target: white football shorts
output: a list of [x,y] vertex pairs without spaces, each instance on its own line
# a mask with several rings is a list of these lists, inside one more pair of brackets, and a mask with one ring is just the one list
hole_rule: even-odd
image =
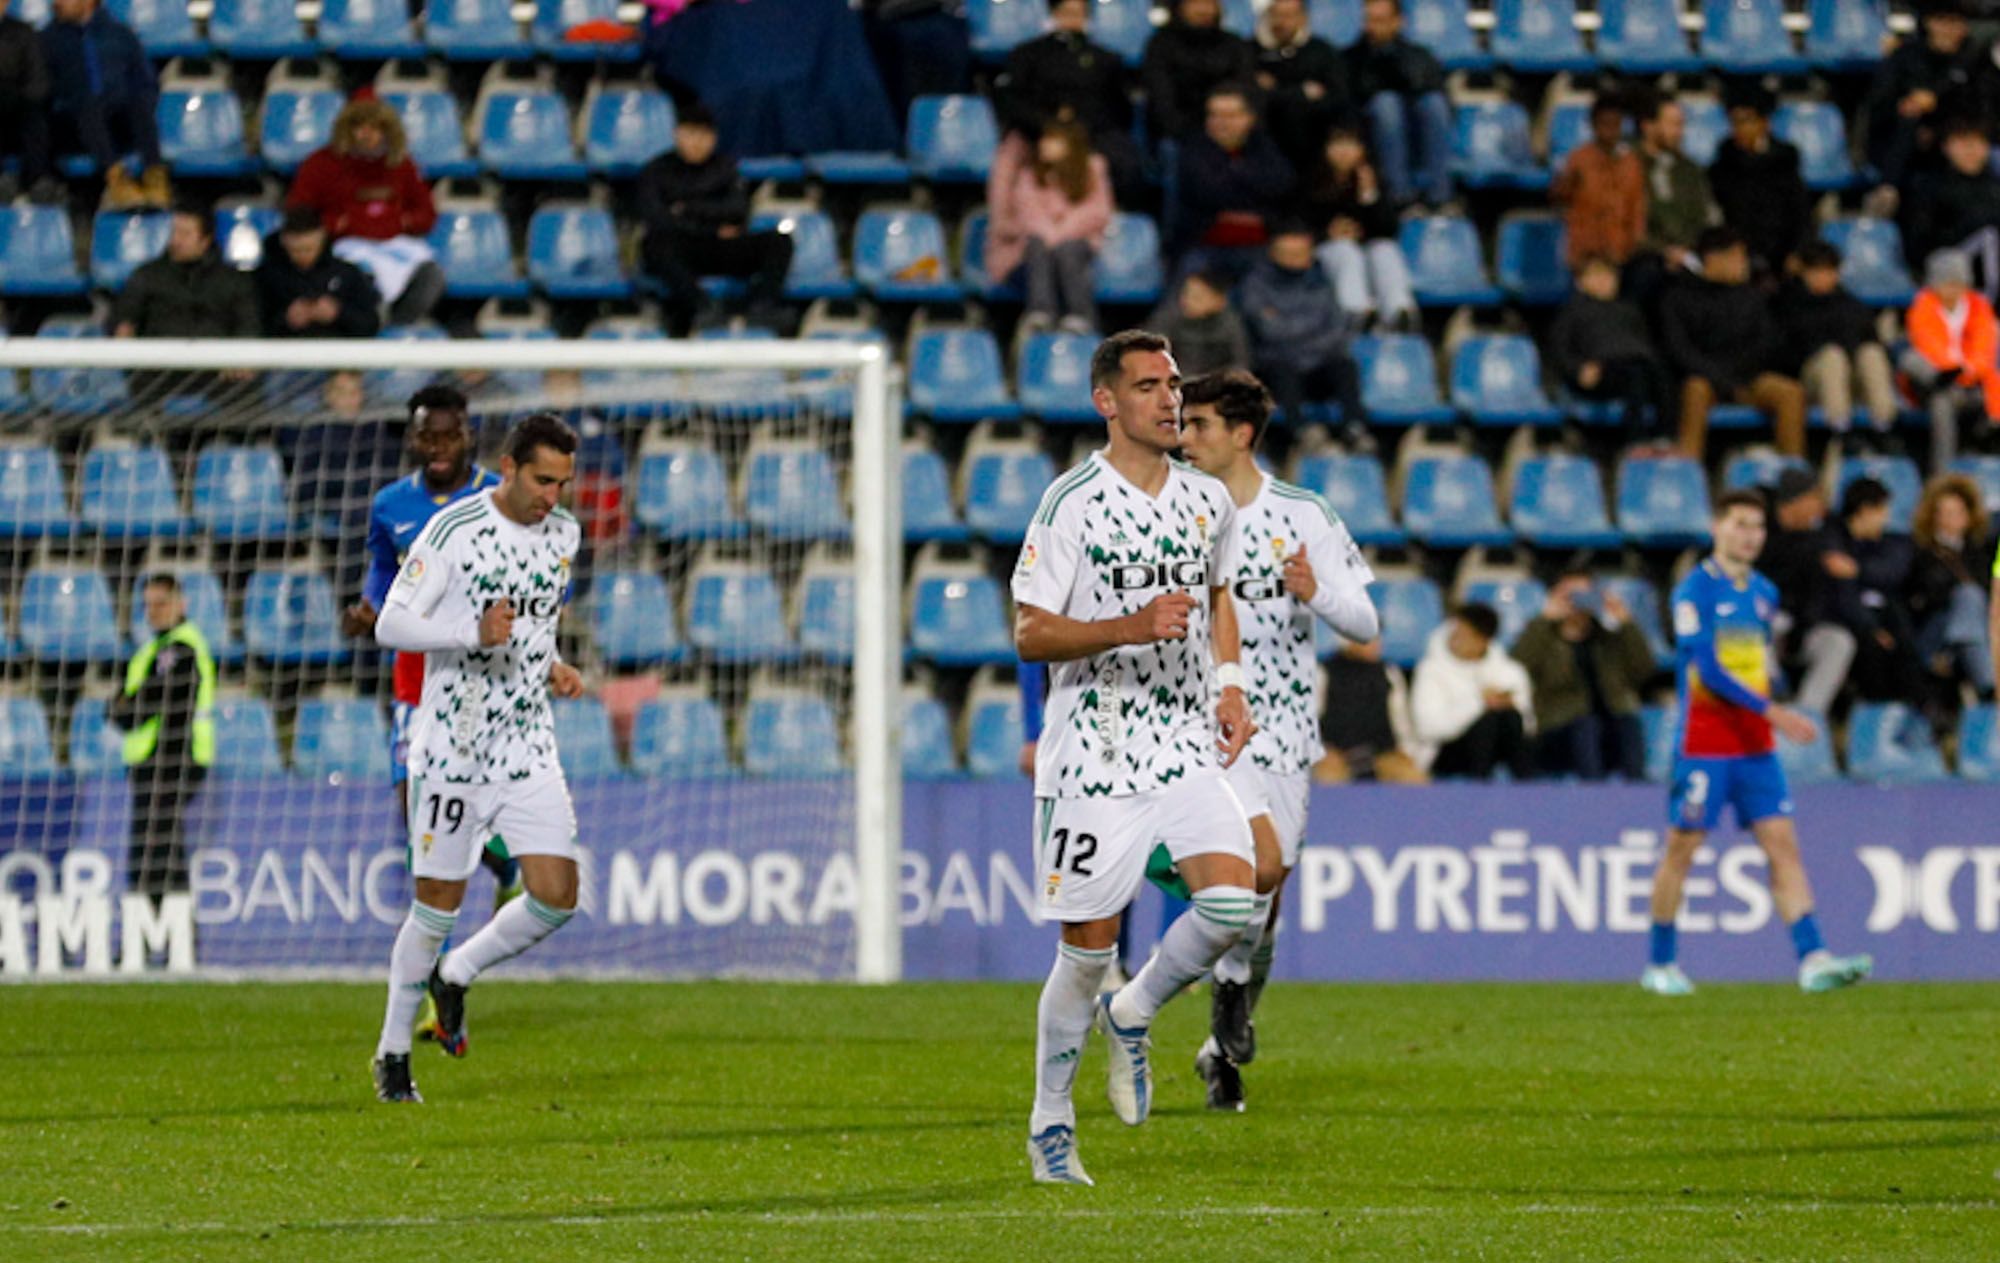
[[499,834],[511,856],[548,855],[577,860],[575,813],[561,767],[553,765],[524,779],[468,784],[412,776],[409,782],[408,809],[413,876],[446,881],[468,881],[480,864],[480,854],[489,838]]
[[1141,891],[1152,851],[1162,845],[1176,863],[1190,856],[1215,853],[1232,855],[1254,864],[1254,851],[1246,814],[1220,769],[1195,770],[1183,781],[1133,796],[1037,799],[1035,841],[1040,913],[1045,920],[1067,923],[1101,920],[1121,913]]
[[1261,767],[1245,755],[1226,770],[1229,783],[1241,802],[1247,817],[1268,816],[1277,834],[1282,864],[1288,869],[1295,867],[1305,836],[1311,781],[1310,773],[1305,770],[1284,775]]

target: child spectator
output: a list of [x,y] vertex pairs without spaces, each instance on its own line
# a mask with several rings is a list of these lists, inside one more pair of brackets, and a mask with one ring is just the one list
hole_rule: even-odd
[[1920,291],[1905,320],[1910,345],[1899,365],[1929,412],[1932,468],[1942,473],[1957,454],[1961,418],[1970,414],[1977,432],[1983,436],[2000,418],[2000,367],[1996,367],[1996,355],[2000,355],[2000,329],[1991,303],[1971,289],[1971,267],[1965,255],[1953,249],[1933,253],[1926,262],[1924,289]]
[[1555,319],[1548,339],[1552,367],[1569,390],[1583,399],[1620,403],[1626,436],[1635,437],[1644,429],[1647,410],[1654,412],[1657,424],[1665,424],[1674,414],[1674,382],[1652,341],[1645,317],[1636,305],[1620,297],[1620,272],[1605,255],[1586,256],[1576,272],[1576,289]]
[[989,230],[984,261],[988,277],[999,283],[1021,274],[1027,291],[1023,327],[1031,333],[1058,323],[1067,331],[1088,332],[1097,328],[1093,265],[1114,211],[1108,165],[1091,151],[1085,130],[1075,123],[1050,123],[1032,143],[1011,133],[1000,145],[988,180]]
[[1857,392],[1866,406],[1869,420],[1878,432],[1889,431],[1897,415],[1890,358],[1876,331],[1874,312],[1840,286],[1841,254],[1831,244],[1814,239],[1797,252],[1797,276],[1786,284],[1775,306],[1780,319],[1784,366],[1802,380],[1809,406],[1819,406],[1829,427],[1843,435],[1852,427]]
[[1158,305],[1145,326],[1170,338],[1176,360],[1185,379],[1231,369],[1249,369],[1251,358],[1248,336],[1241,318],[1229,303],[1226,282],[1215,273],[1195,271],[1183,278],[1176,293]]
[[1309,400],[1337,399],[1344,422],[1352,433],[1362,420],[1357,368],[1349,349],[1355,325],[1336,300],[1331,284],[1314,257],[1314,237],[1301,224],[1283,224],[1272,238],[1266,258],[1257,264],[1242,284],[1237,297],[1250,337],[1254,369],[1268,386],[1287,420],[1299,424],[1302,405]]
[[1340,127],[1331,132],[1322,151],[1307,172],[1298,204],[1308,227],[1325,237],[1315,253],[1333,284],[1342,308],[1359,319],[1374,318],[1381,326],[1405,332],[1417,327],[1418,313],[1406,259],[1397,241],[1398,220],[1393,206],[1386,197],[1358,130]]
[[773,329],[783,322],[782,296],[793,250],[790,238],[781,232],[749,230],[750,193],[734,158],[719,152],[715,116],[701,103],[687,103],[676,118],[674,149],[655,156],[640,172],[636,199],[639,216],[646,229],[641,248],[647,271],[660,279],[668,290],[663,309],[670,332],[684,337],[696,320],[702,295],[698,277],[716,275],[748,279],[750,320]]
[[1569,258],[1573,266],[1589,255],[1603,255],[1620,267],[1631,258],[1639,246],[1645,232],[1647,196],[1640,158],[1624,136],[1626,113],[1619,102],[1607,94],[1594,100],[1590,114],[1591,140],[1570,153],[1550,192],[1553,202],[1566,208]]

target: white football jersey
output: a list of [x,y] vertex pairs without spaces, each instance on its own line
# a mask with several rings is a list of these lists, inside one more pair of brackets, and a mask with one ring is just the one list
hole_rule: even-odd
[[1196,599],[1185,639],[1121,648],[1079,660],[1051,664],[1043,733],[1037,747],[1036,796],[1046,798],[1132,795],[1172,784],[1194,769],[1217,766],[1209,587],[1232,584],[1237,573],[1231,500],[1222,482],[1175,462],[1159,495],[1150,497],[1119,474],[1099,451],[1050,485],[1028,530],[1011,583],[1014,601],[1072,619],[1099,622],[1135,613],[1160,594],[1183,590]]
[[556,765],[556,747],[547,678],[557,658],[557,623],[568,592],[581,534],[574,517],[559,507],[533,527],[506,518],[493,503],[494,492],[483,492],[438,512],[413,544],[385,603],[451,625],[461,625],[504,598],[516,612],[509,641],[489,649],[426,652],[423,690],[412,728],[408,768],[413,776],[454,784],[520,780]]

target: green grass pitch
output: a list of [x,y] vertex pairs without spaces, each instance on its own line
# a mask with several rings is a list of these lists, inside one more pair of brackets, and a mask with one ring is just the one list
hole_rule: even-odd
[[0,987],[0,1260],[798,1260],[987,1260],[1640,1259],[1963,1260],[2000,1258],[2000,985],[1878,985],[1811,998],[1787,988],[1711,986],[1689,1001],[1660,1001],[1631,986],[1272,986],[1259,1020],[1263,1054],[1249,1072],[1249,1114],[1207,1114],[1190,1058],[1206,1020],[1206,994],[1177,1000],[1156,1028],[1156,1113],[1142,1129],[1122,1128],[1103,1099],[1103,1049],[1094,1038],[1079,1079],[1081,1146],[1095,1189],[1033,1187],[1024,1154],[1036,988],[1022,984],[852,986],[570,984],[492,980],[472,992],[468,1060],[418,1048],[419,1108],[376,1105],[367,1076],[380,988],[343,984]]

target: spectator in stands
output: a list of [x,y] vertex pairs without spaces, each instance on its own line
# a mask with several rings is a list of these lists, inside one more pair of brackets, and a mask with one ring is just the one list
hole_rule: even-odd
[[1026,332],[1037,332],[1059,323],[1066,332],[1089,332],[1097,328],[1093,266],[1114,212],[1109,171],[1104,160],[1091,152],[1086,131],[1077,123],[1050,123],[1032,141],[1011,133],[1001,142],[988,177],[989,226],[984,263],[988,277],[1003,282],[1019,274],[1027,292],[1023,323]]
[[1639,153],[1646,191],[1645,228],[1639,249],[1626,268],[1625,291],[1642,309],[1651,312],[1667,279],[1692,269],[1698,262],[1693,250],[1702,232],[1721,221],[1705,170],[1682,152],[1686,115],[1677,101],[1668,96],[1655,96],[1641,109]]
[[965,16],[963,0],[861,0],[863,23],[879,75],[897,120],[907,119],[911,102],[919,96],[963,93],[970,87],[972,61],[970,28]]
[[1921,38],[1904,40],[1880,62],[1861,112],[1868,161],[1884,182],[1871,198],[1886,215],[1896,199],[1887,195],[1905,187],[1908,177],[1933,161],[1942,138],[1937,129],[1938,120],[1954,118],[1991,119],[2000,108],[2000,84],[1987,50],[1971,40],[1971,28],[1962,0],[1936,0],[1921,9]]
[[1338,304],[1332,285],[1314,257],[1314,236],[1300,224],[1284,224],[1274,233],[1265,259],[1252,269],[1237,293],[1237,303],[1249,333],[1255,372],[1264,380],[1288,422],[1298,425],[1305,401],[1338,400],[1346,426],[1355,431],[1363,416],[1359,392],[1359,374],[1350,349],[1356,323]]
[[409,152],[401,117],[385,102],[366,98],[349,102],[336,117],[329,144],[311,154],[298,170],[286,199],[287,208],[310,208],[320,214],[336,255],[368,271],[379,293],[389,303],[388,320],[392,325],[409,325],[426,317],[444,294],[446,280],[425,238],[438,219],[432,196]]
[[1145,50],[1141,73],[1154,141],[1187,141],[1202,131],[1204,106],[1212,110],[1212,94],[1219,86],[1252,82],[1258,68],[1252,44],[1221,27],[1221,0],[1176,0],[1171,20],[1152,35]]
[[214,720],[211,713],[216,667],[200,629],[188,619],[180,582],[171,572],[156,572],[147,578],[141,595],[149,639],[140,644],[123,674],[124,688],[107,702],[106,719],[125,731],[121,753],[131,782],[132,798],[127,884],[132,891],[152,898],[156,906],[169,894],[185,894],[189,888],[189,861],[182,836],[183,807],[201,788],[214,757]]
[[369,276],[358,267],[333,255],[329,250],[323,222],[316,210],[296,208],[287,212],[279,230],[264,242],[262,260],[256,272],[265,336],[273,338],[298,337],[372,337],[380,330],[380,299]]
[[180,205],[172,213],[167,247],[162,255],[136,268],[114,301],[111,314],[114,336],[150,338],[256,338],[261,332],[256,292],[251,277],[225,264],[215,252],[210,217],[204,208]]
[[1535,709],[1537,766],[1544,775],[1597,781],[1614,774],[1629,780],[1643,779],[1646,746],[1640,718],[1641,690],[1658,669],[1644,634],[1617,593],[1599,590],[1587,569],[1567,572],[1554,584],[1540,614],[1526,626],[1512,652],[1529,677]]
[[1444,95],[1444,71],[1432,53],[1402,37],[1403,17],[1400,0],[1364,0],[1362,36],[1346,53],[1352,94],[1367,114],[1374,147],[1390,199],[1400,207],[1420,201],[1432,209],[1443,209],[1452,202],[1451,162],[1454,126],[1451,108]]
[[1004,71],[995,85],[997,111],[1003,128],[1029,136],[1037,135],[1046,119],[1080,123],[1088,133],[1092,147],[1108,164],[1115,194],[1122,205],[1145,205],[1147,190],[1145,163],[1132,136],[1131,77],[1120,55],[1090,40],[1088,31],[1095,0],[1055,0],[1049,6],[1050,28],[1046,34],[1018,45],[1008,55]]
[[1411,748],[1408,689],[1401,671],[1383,662],[1380,638],[1362,644],[1343,643],[1338,653],[1327,662],[1321,730],[1325,753],[1313,769],[1315,781],[1332,784],[1369,780],[1393,784],[1422,784],[1429,778],[1409,752]]
[[1570,153],[1551,190],[1552,201],[1566,209],[1569,261],[1573,267],[1589,256],[1599,255],[1622,267],[1638,249],[1645,231],[1647,200],[1645,181],[1639,156],[1624,136],[1625,109],[1607,92],[1593,102],[1590,115],[1591,140]]
[[[153,67],[134,31],[100,6],[100,0],[53,0],[53,19],[40,34],[50,85],[48,106],[55,150],[79,149],[92,159],[105,178],[105,204],[109,209],[170,205],[172,195],[167,170],[161,160],[157,121],[158,84]],[[137,179],[123,159],[136,151],[141,169]]]
[[1809,405],[1820,407],[1827,424],[1838,434],[1845,434],[1853,424],[1855,395],[1859,393],[1874,429],[1885,433],[1893,427],[1897,413],[1891,362],[1876,328],[1875,312],[1840,286],[1841,255],[1831,244],[1816,239],[1805,244],[1796,255],[1797,273],[1782,289],[1774,306],[1779,316],[1783,346],[1781,361],[1786,371],[1801,379]]
[[1215,273],[1193,271],[1181,280],[1174,294],[1158,306],[1144,326],[1169,338],[1179,367],[1185,379],[1231,369],[1249,370],[1251,358],[1248,336],[1241,317],[1229,304],[1227,281]]
[[1724,222],[1741,234],[1760,273],[1779,276],[1788,257],[1807,239],[1811,228],[1812,198],[1802,178],[1800,154],[1794,146],[1773,136],[1770,122],[1776,101],[1767,89],[1755,84],[1736,89],[1728,103],[1730,135],[1721,142],[1709,171],[1711,185]]
[[1649,410],[1661,426],[1674,416],[1675,390],[1672,377],[1654,345],[1645,317],[1636,305],[1619,297],[1620,272],[1605,255],[1592,255],[1582,260],[1576,271],[1576,290],[1558,313],[1550,331],[1548,347],[1553,367],[1569,391],[1587,400],[1619,402],[1627,438],[1636,438],[1644,429]]
[[1679,442],[1684,453],[1698,460],[1703,457],[1710,409],[1718,402],[1753,406],[1772,417],[1777,445],[1787,455],[1805,454],[1805,394],[1799,382],[1774,370],[1781,352],[1778,328],[1764,295],[1750,284],[1750,259],[1744,240],[1733,228],[1708,229],[1699,242],[1702,276],[1677,279],[1664,300],[1661,315],[1662,335],[1670,364],[1681,379]]
[[0,0],[0,159],[11,155],[20,161],[20,176],[0,173],[0,206],[12,201],[25,185],[33,201],[49,205],[63,200],[63,191],[52,175],[47,116],[51,82],[40,38],[31,26],[9,12],[10,0]]
[[[379,487],[399,473],[403,444],[381,411],[368,411],[365,378],[360,372],[340,371],[329,375],[321,391],[321,408],[301,424],[279,428],[279,447],[289,460],[290,502],[317,527],[335,536],[357,539],[366,526],[372,499]],[[362,559],[357,548],[342,552],[343,561],[358,564]]]
[[703,275],[748,278],[751,321],[775,329],[781,322],[781,301],[792,254],[791,238],[781,233],[749,231],[750,193],[734,158],[718,151],[715,117],[705,106],[690,101],[677,115],[674,148],[653,158],[639,173],[636,198],[638,215],[645,228],[642,250],[645,268],[668,288],[663,304],[668,330],[675,336],[687,336],[699,310],[702,294],[697,279]]
[[1819,482],[1804,469],[1793,467],[1781,472],[1771,493],[1773,508],[1765,544],[1755,566],[1779,589],[1780,608],[1774,621],[1774,643],[1787,676],[1797,682],[1793,700],[1803,709],[1827,716],[1846,680],[1856,653],[1855,635],[1833,618],[1834,587],[1858,574],[1852,558],[1841,552],[1825,522],[1827,503]]
[[2000,180],[1992,166],[1993,150],[1982,120],[1958,120],[1947,125],[1942,146],[1944,161],[1940,166],[1913,178],[1910,195],[1904,204],[1903,230],[1906,250],[1912,258],[1927,259],[1938,250],[1951,249],[1965,252],[1974,263],[1974,283],[1990,302],[2000,295]]
[[1971,266],[1964,253],[1946,249],[1930,255],[1925,266],[1925,288],[1919,292],[1904,322],[1910,343],[1899,364],[1929,414],[1932,468],[1942,473],[1957,453],[1962,418],[1970,418],[1975,433],[1983,437],[2000,421],[2000,368],[1995,365],[2000,352],[2000,329],[1992,304],[1971,289]]
[[1857,651],[1851,677],[1860,696],[1867,701],[1908,701],[1922,696],[1924,683],[1914,645],[1914,631],[1903,598],[1914,559],[1913,545],[1907,535],[1888,533],[1892,495],[1884,483],[1865,475],[1849,483],[1842,494],[1841,523],[1835,537],[1837,551],[1851,559],[1855,574],[1835,584],[1834,616],[1856,637]]
[[1275,141],[1295,167],[1302,170],[1316,160],[1330,130],[1337,126],[1353,126],[1357,120],[1348,87],[1347,62],[1331,44],[1311,32],[1305,0],[1271,0],[1261,16],[1256,34],[1257,84],[1265,95],[1265,116]]
[[1453,618],[1432,633],[1424,655],[1416,667],[1412,695],[1412,709],[1417,761],[1434,777],[1485,780],[1505,766],[1516,780],[1528,780],[1533,771],[1530,743],[1533,722],[1532,687],[1527,672],[1497,644],[1498,616],[1490,606],[1474,603],[1461,606]]
[[1173,218],[1174,253],[1183,267],[1217,267],[1234,280],[1253,262],[1257,251],[1267,243],[1269,223],[1279,216],[1295,182],[1292,168],[1258,122],[1247,88],[1226,84],[1208,95],[1205,130],[1179,146],[1177,204]]
[[1398,220],[1393,205],[1387,200],[1358,130],[1342,127],[1331,132],[1321,153],[1306,167],[1298,204],[1307,225],[1323,238],[1316,255],[1332,281],[1342,307],[1358,319],[1374,318],[1384,327],[1404,332],[1418,327],[1418,311],[1407,263],[1397,239]]
[[1914,646],[1945,712],[1955,711],[1962,685],[1970,684],[1981,703],[1992,703],[1995,693],[1988,610],[1989,576],[1993,568],[1993,544],[1988,532],[1988,519],[1977,484],[1964,474],[1944,474],[1928,481],[1912,522],[1915,555],[1902,598],[1915,628]]

